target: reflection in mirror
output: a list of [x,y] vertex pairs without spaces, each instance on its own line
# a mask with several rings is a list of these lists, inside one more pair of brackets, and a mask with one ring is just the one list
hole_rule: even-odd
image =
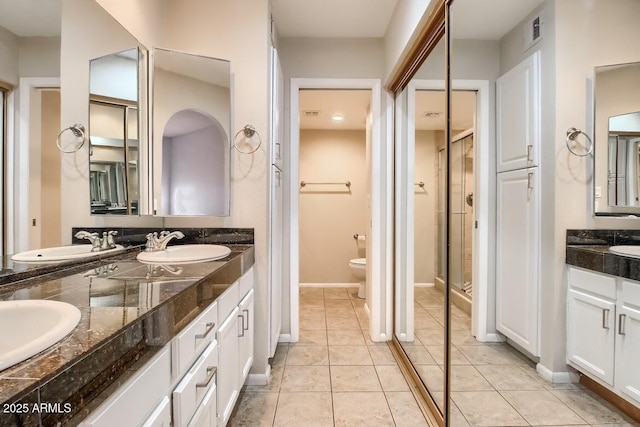
[[398,217],[396,270],[396,307],[395,336],[433,402],[432,411],[443,415],[445,411],[445,303],[443,283],[438,277],[446,259],[441,256],[446,247],[444,230],[445,224],[436,220],[445,220],[445,187],[438,186],[438,177],[444,178],[446,172],[444,83],[442,79],[444,71],[444,41],[442,39],[405,90],[396,97],[397,137],[397,193],[396,210]]
[[137,48],[91,60],[90,66],[90,101],[89,105],[90,163],[90,197],[92,214],[138,214],[139,199],[138,195],[139,181],[138,167],[139,153],[139,114],[138,101],[139,52]]
[[595,70],[594,90],[595,112],[594,123],[595,165],[595,201],[594,206],[596,214],[627,213],[640,213],[639,159],[640,125],[640,63],[631,63],[596,67]]
[[180,215],[185,216],[195,215],[228,216],[230,207],[229,197],[230,177],[230,65],[228,61],[160,49],[153,49],[153,121],[154,195],[157,215],[164,216]]

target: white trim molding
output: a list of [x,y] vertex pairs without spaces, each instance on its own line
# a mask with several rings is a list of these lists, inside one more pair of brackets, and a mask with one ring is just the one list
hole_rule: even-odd
[[568,371],[558,372],[551,371],[540,363],[536,363],[536,370],[538,374],[548,381],[555,384],[560,384],[579,383],[579,375],[575,372]]
[[265,373],[249,373],[245,381],[245,385],[254,386],[264,386],[270,384],[271,365],[267,363]]

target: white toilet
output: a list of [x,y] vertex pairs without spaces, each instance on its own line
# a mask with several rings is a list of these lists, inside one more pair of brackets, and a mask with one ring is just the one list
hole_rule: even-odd
[[352,273],[356,279],[360,281],[360,284],[358,294],[358,298],[366,298],[366,258],[358,258],[356,259],[351,259],[349,265]]

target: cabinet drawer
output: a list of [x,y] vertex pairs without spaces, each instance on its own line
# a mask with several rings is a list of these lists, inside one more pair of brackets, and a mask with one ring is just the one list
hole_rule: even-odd
[[213,341],[184,377],[172,393],[173,401],[173,409],[174,427],[183,427],[187,426],[197,409],[200,403],[208,392],[216,384],[216,371],[218,364],[218,354],[217,341]]
[[614,277],[572,267],[569,270],[568,284],[571,288],[584,290],[592,294],[603,296],[612,300],[616,300],[616,280]]
[[218,318],[221,324],[223,322],[238,304],[239,300],[239,280],[235,281],[217,300],[219,308]]
[[203,312],[172,340],[173,350],[173,373],[175,378],[179,378],[184,374],[191,364],[214,338],[218,325],[218,306],[216,301],[208,307]]
[[169,397],[165,396],[160,403],[149,417],[141,427],[171,427],[171,410]]
[[95,427],[99,426],[110,427],[120,425],[141,425],[152,412],[170,386],[170,348],[166,346],[157,355],[128,381],[113,395],[79,425]]
[[253,276],[254,272],[252,267],[246,272],[242,276],[239,280],[239,297],[242,298],[253,288]]
[[198,409],[192,419],[189,423],[188,427],[208,427],[215,426],[217,421],[216,414],[216,397],[217,389],[214,383],[203,399]]
[[640,283],[624,280],[622,283],[622,300],[625,305],[631,306],[640,309]]

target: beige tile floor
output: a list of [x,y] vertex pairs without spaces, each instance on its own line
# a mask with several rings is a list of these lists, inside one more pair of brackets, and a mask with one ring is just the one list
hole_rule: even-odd
[[368,426],[395,426],[418,427],[427,425],[386,343],[374,343],[368,337],[368,318],[364,308],[364,301],[356,298],[357,288],[321,288],[309,287],[300,289],[300,341],[294,345],[280,344],[272,361],[271,383],[267,386],[244,386],[229,425],[234,426]]
[[[477,342],[470,332],[471,318],[455,306],[452,310],[452,376],[451,381],[452,415],[450,425],[455,427],[478,426],[607,426],[611,427],[636,426],[631,419],[579,384],[550,384],[537,374],[534,363],[524,357],[505,343],[489,344]],[[436,288],[416,288],[414,311],[416,320],[415,341],[404,346],[424,381],[437,390],[442,390],[443,296]]]

